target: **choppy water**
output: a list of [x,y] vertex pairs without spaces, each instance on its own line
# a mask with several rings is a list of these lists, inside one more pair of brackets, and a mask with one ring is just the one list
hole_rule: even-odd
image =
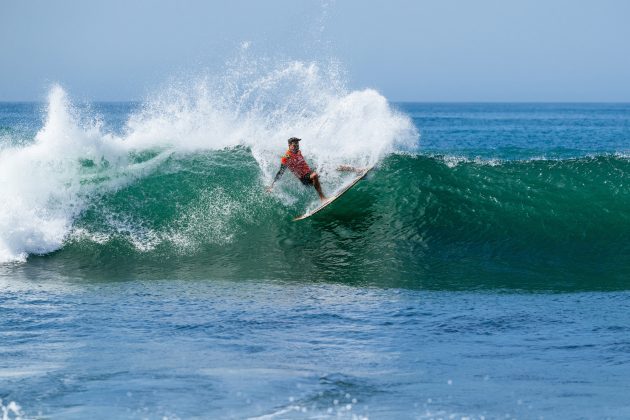
[[[292,63],[261,75],[239,75],[185,87],[174,85],[142,103],[74,104],[62,88],[54,86],[47,103],[0,104],[0,397],[7,416],[70,418],[249,418],[352,418],[482,418],[626,418],[630,346],[627,311],[630,270],[630,106],[622,104],[391,104],[375,91],[346,91],[334,76],[312,64]],[[339,164],[376,165],[376,170],[327,210],[300,224],[290,220],[315,203],[315,194],[286,174],[272,195],[263,190],[275,173],[288,136],[301,136],[304,156],[321,174],[327,193],[342,187],[349,175],[334,170]]]

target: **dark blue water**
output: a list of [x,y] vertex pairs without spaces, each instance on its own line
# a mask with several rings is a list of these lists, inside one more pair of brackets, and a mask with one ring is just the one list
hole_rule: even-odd
[[[273,219],[291,219],[284,203],[263,201],[262,222],[227,225],[236,239],[182,250],[150,247],[161,224],[185,205],[176,200],[208,183],[199,179],[210,168],[215,180],[222,173],[206,161],[217,162],[230,174],[231,150],[219,159],[194,152],[106,196],[76,218],[74,234],[57,249],[0,264],[0,408],[7,418],[396,418],[567,418],[630,418],[630,315],[628,196],[627,156],[630,150],[630,104],[412,104],[394,105],[411,118],[420,133],[419,156],[388,156],[375,176],[362,183],[346,207],[302,227]],[[0,109],[0,153],[28,146],[45,122],[45,107],[38,104],[1,104]],[[90,113],[102,115],[103,132],[126,133],[128,117],[140,104],[89,104]],[[128,224],[110,239],[93,234],[88,240],[79,234],[115,217]],[[3,240],[21,238],[6,222]],[[403,179],[406,196],[387,180]],[[372,209],[396,209],[396,214],[372,215]],[[370,224],[355,222],[347,214],[369,217]],[[552,206],[540,212],[538,196]],[[222,185],[226,194],[243,182]],[[494,207],[492,197],[510,204]],[[135,225],[143,235],[127,232]],[[111,213],[99,213],[99,208],[109,206]]]
[[627,312],[630,296],[627,292],[562,294],[503,292],[429,292],[329,284],[291,284],[264,280],[240,282],[216,280],[186,281],[167,279],[93,282],[86,279],[29,279],[22,277],[2,278],[2,325],[1,366],[3,401],[18,401],[28,417],[85,418],[241,418],[267,416],[282,418],[349,417],[396,418],[539,418],[626,418],[630,415],[627,394],[630,365],[630,330]]
[[621,103],[602,104],[584,103],[580,104],[526,103],[455,103],[451,104],[415,103],[397,104],[400,109],[409,114],[420,129],[422,135],[421,142],[423,152],[495,159],[562,158],[620,152],[627,153],[630,149],[630,105]]

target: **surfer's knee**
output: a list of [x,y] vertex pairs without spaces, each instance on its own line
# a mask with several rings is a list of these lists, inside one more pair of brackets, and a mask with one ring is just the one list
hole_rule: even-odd
[[313,180],[317,180],[318,178],[318,174],[316,172],[312,172],[310,176],[311,179]]

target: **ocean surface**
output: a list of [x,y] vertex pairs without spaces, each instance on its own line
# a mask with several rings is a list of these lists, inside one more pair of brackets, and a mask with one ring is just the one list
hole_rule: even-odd
[[[630,104],[392,103],[374,90],[346,91],[301,62],[260,79],[189,87],[174,86],[136,103],[87,103],[76,101],[60,86],[52,87],[46,102],[0,104],[0,418],[108,419],[113,418],[258,418],[490,419],[497,418],[630,418]],[[307,161],[320,172],[325,193],[340,189],[352,176],[336,170],[337,165],[376,166],[373,172],[328,209],[298,224],[291,219],[316,205],[316,195],[287,172],[272,193],[266,193],[290,136],[298,136]]]

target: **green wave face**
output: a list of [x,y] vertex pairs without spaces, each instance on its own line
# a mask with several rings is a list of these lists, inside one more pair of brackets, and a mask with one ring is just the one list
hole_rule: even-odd
[[[339,281],[389,287],[450,289],[503,288],[534,290],[594,290],[627,288],[630,275],[630,214],[630,162],[625,157],[603,156],[564,160],[535,160],[504,162],[459,161],[443,156],[388,155],[375,171],[326,210],[304,222],[291,221],[316,200],[315,191],[304,187],[288,173],[273,194],[266,193],[260,167],[248,147],[237,147],[219,151],[169,156],[152,174],[114,192],[96,197],[79,219],[62,249],[46,258],[58,261],[68,270],[91,270],[106,266],[108,275],[128,276],[161,273],[161,277],[265,278],[292,281]],[[323,178],[325,190],[335,188]]]
[[[31,115],[35,110],[9,109],[0,137],[0,269],[11,263],[26,271],[38,266],[70,276],[83,273],[83,278],[192,278],[269,279],[285,281],[330,281],[392,287],[448,289],[502,288],[534,290],[589,290],[628,289],[630,274],[630,169],[622,134],[625,108],[596,107],[551,115],[539,106],[467,105],[455,106],[409,105],[402,114],[375,90],[347,91],[338,81],[334,67],[327,76],[313,63],[291,62],[263,72],[235,71],[206,84],[168,88],[140,105],[106,105],[103,120],[72,105],[62,87],[51,88],[43,126],[20,123],[20,115]],[[324,211],[298,224],[291,220],[316,204],[316,194],[287,172],[270,195],[264,190],[275,174],[289,137],[300,135],[307,162],[320,173],[325,192],[331,195],[353,178],[334,169],[343,164],[364,167],[377,163],[377,169]],[[420,141],[417,127],[427,126],[427,141]],[[566,134],[547,130],[551,127],[570,128]],[[600,150],[594,145],[603,138],[609,145]],[[451,155],[484,156],[486,160],[455,157]],[[576,129],[589,129],[572,142]],[[540,153],[557,159],[531,159]],[[447,156],[429,155],[442,150]],[[602,133],[591,128],[604,125]]]

